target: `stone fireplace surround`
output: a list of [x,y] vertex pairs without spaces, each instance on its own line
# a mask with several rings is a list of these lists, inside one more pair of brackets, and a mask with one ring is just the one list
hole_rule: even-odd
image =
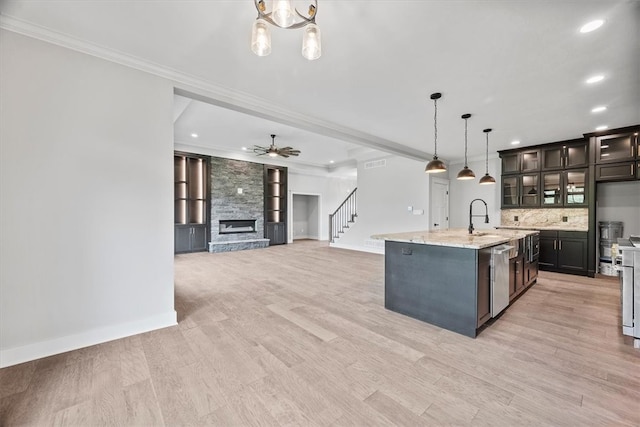
[[[222,252],[267,247],[269,240],[264,238],[264,203],[263,164],[223,158],[212,157],[210,170],[211,208],[211,236],[209,246],[209,252]],[[254,231],[226,232],[224,226],[221,234],[220,220],[227,221],[254,220]]]

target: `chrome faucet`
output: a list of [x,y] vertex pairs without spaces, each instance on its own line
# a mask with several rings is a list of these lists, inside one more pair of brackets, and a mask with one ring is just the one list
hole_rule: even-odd
[[487,204],[483,199],[477,198],[473,200],[472,200],[470,204],[469,213],[469,229],[468,227],[469,234],[473,234],[474,228],[472,221],[472,217],[481,217],[484,215],[473,215],[472,212],[473,203],[476,201],[481,201],[485,206],[485,223],[489,223],[488,208]]

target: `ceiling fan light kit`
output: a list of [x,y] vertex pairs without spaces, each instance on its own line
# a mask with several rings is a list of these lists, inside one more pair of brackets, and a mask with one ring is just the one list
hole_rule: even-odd
[[285,147],[279,148],[275,146],[275,134],[271,134],[272,142],[269,147],[264,147],[255,145],[253,149],[254,153],[259,156],[263,155],[267,155],[270,157],[279,157],[287,158],[291,156],[297,156],[302,152],[292,147]]
[[293,6],[291,0],[271,0],[271,9],[267,9],[265,0],[254,0],[255,6],[258,12],[258,16],[252,27],[251,49],[257,56],[268,56],[271,52],[271,35],[269,25],[275,26],[279,28],[290,29],[294,29],[303,28],[302,55],[309,60],[314,60],[319,58],[322,53],[321,42],[321,32],[315,21],[317,10],[317,0],[311,0],[306,14],[300,13],[297,8]]

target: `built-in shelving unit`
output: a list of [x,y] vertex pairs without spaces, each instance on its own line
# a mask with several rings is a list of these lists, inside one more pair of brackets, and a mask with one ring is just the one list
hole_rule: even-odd
[[174,153],[174,248],[176,253],[202,251],[206,250],[208,231],[208,178],[208,157],[182,153]]
[[287,244],[287,168],[268,165],[264,165],[264,183],[265,187],[264,191],[265,203],[265,238],[270,240],[270,245]]

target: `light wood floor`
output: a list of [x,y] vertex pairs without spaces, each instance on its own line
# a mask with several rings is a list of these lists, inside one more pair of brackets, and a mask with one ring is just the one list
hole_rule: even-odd
[[617,281],[548,273],[474,340],[383,309],[383,256],[329,248],[326,243],[307,241],[266,249],[220,254],[202,253],[176,256],[176,306],[179,316],[179,326],[127,338],[0,370],[0,425],[182,425],[365,426],[382,425],[592,426],[640,424],[640,352],[620,333],[619,294]]

